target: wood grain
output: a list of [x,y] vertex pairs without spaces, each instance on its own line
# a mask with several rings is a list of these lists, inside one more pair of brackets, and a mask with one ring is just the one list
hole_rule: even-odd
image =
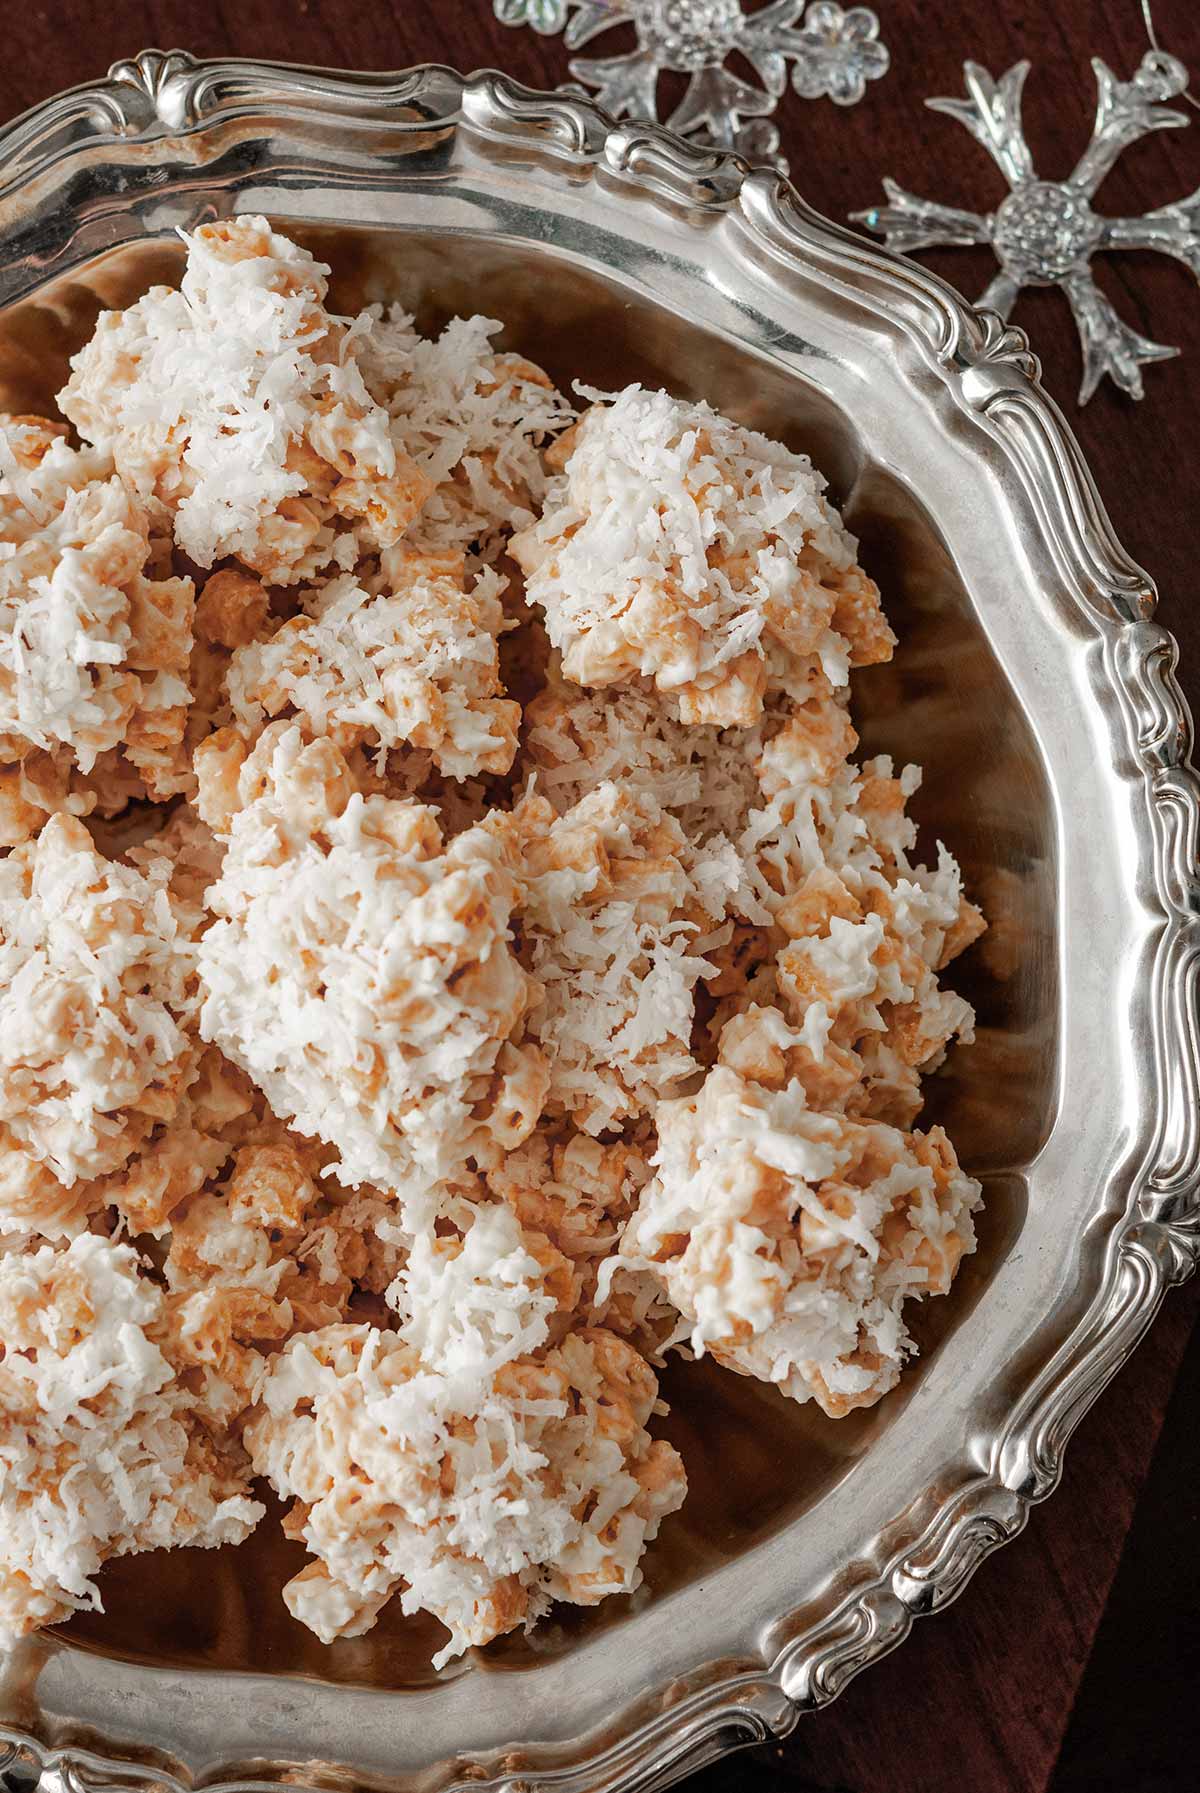
[[[802,1722],[788,1743],[720,1765],[699,1778],[694,1793],[725,1787],[819,1789],[829,1793],[1039,1793],[1048,1788],[1200,1300],[1194,1289],[1172,1298],[1148,1342],[1080,1430],[1059,1495],[1035,1514],[1024,1537],[983,1568],[956,1609],[920,1626],[902,1650],[858,1681],[834,1707]],[[1054,0],[1051,5],[953,0],[882,0],[883,34],[892,51],[892,71],[851,111],[786,96],[778,112],[794,180],[812,203],[839,219],[878,200],[885,172],[913,191],[978,210],[997,203],[1004,188],[991,162],[952,121],[923,109],[924,97],[961,92],[963,59],[973,57],[997,74],[1024,54],[1034,61],[1024,104],[1038,172],[1053,179],[1069,172],[1087,140],[1094,104],[1093,53],[1128,79],[1146,47],[1137,0]],[[335,0],[131,0],[105,5],[65,1],[15,9],[0,68],[0,115],[12,116],[52,91],[100,75],[111,61],[150,46],[381,70],[433,58],[462,67],[499,66],[532,85],[555,85],[567,75],[561,41],[499,26],[487,0],[442,0],[438,7],[383,0],[357,7]],[[1183,267],[1149,254],[1106,258],[1099,278],[1125,318],[1146,335],[1181,345],[1181,359],[1146,371],[1147,398],[1137,405],[1106,385],[1082,413],[1075,408],[1081,360],[1066,300],[1054,290],[1023,294],[1015,313],[1041,356],[1046,386],[1072,418],[1121,540],[1159,583],[1162,620],[1181,640],[1183,682],[1194,703],[1200,696],[1200,616],[1193,590],[1198,550],[1194,459],[1200,392],[1200,294]],[[1099,209],[1115,214],[1143,212],[1200,188],[1199,117],[1184,130],[1159,133],[1126,152],[1098,195]],[[1192,0],[1156,0],[1158,35],[1200,77],[1200,10]],[[995,267],[987,251],[931,253],[927,263],[971,295],[981,290]],[[1180,1776],[1154,1785],[1183,1789],[1194,1766],[1180,1765]]]

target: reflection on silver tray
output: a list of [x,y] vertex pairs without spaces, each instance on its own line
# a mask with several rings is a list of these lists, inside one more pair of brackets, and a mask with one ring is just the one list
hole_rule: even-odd
[[806,448],[828,473],[903,639],[895,664],[859,675],[857,708],[866,745],[922,760],[928,770],[917,816],[954,848],[993,925],[958,979],[980,1010],[978,1044],[956,1054],[930,1101],[987,1191],[981,1244],[950,1297],[921,1316],[923,1354],[894,1396],[838,1425],[701,1364],[673,1369],[666,1387],[694,1488],[648,1559],[645,1592],[493,1647],[435,1677],[424,1635],[399,1619],[325,1651],[288,1619],[275,1597],[295,1547],[265,1535],[236,1553],[143,1558],[105,1572],[107,1613],[26,1642],[0,1665],[0,1765],[15,1785],[240,1788],[266,1781],[422,1790],[519,1782],[581,1792],[663,1782],[740,1741],[781,1733],[961,1590],[974,1568],[1056,1484],[1066,1437],[1200,1251],[1199,799],[1170,637],[1151,621],[1153,587],[1117,546],[1071,435],[1042,391],[1026,341],[925,273],[819,218],[778,178],[639,126],[616,127],[588,103],[429,66],[397,76],[361,76],[151,53],[37,109],[0,135],[0,405],[44,407],[101,304],[122,303],[179,266],[176,230],[238,209],[268,212],[335,262],[339,303],[398,297],[429,320],[482,307],[559,377],[666,383]]

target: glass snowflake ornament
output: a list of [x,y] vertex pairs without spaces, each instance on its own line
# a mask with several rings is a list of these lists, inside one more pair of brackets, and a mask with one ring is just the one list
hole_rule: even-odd
[[994,213],[983,215],[921,199],[885,178],[887,204],[853,215],[902,253],[937,246],[991,245],[1001,269],[976,303],[1007,317],[1022,286],[1058,285],[1071,303],[1084,354],[1080,404],[1086,404],[1105,375],[1137,400],[1144,396],[1140,365],[1172,358],[1180,351],[1142,336],[1123,321],[1096,284],[1089,266],[1095,253],[1120,249],[1153,249],[1179,258],[1200,280],[1200,192],[1136,218],[1109,218],[1095,213],[1090,200],[1124,148],[1145,134],[1189,123],[1186,115],[1163,104],[1185,92],[1189,78],[1183,63],[1160,51],[1147,52],[1131,82],[1120,82],[1100,58],[1092,59],[1099,94],[1092,138],[1073,173],[1061,183],[1038,179],[1021,127],[1021,91],[1031,63],[1020,61],[997,81],[979,64],[965,63],[967,99],[935,98],[925,104],[958,120],[988,150],[1012,189]]
[[[844,106],[862,99],[867,82],[883,75],[889,67],[889,52],[878,39],[879,19],[866,7],[843,8],[826,0],[805,6],[805,0],[777,0],[749,12],[736,0],[494,0],[495,15],[505,25],[528,25],[544,36],[563,32],[567,49],[576,50],[608,29],[631,24],[637,37],[634,50],[602,58],[575,58],[568,64],[570,73],[611,115],[658,122],[657,89],[660,75],[669,71],[687,75],[685,96],[665,122],[670,129],[693,139],[787,168],[779,152],[779,131],[769,119],[789,82],[802,98],[828,97]],[[737,52],[762,84],[757,88],[724,65]]]

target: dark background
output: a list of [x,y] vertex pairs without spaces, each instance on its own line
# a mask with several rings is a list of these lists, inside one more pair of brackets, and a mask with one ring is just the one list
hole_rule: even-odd
[[[1034,1514],[1025,1535],[981,1568],[960,1605],[918,1628],[900,1651],[862,1677],[828,1711],[804,1719],[785,1745],[746,1752],[699,1776],[688,1793],[822,1789],[822,1793],[1186,1793],[1200,1786],[1200,1334],[1200,1287],[1172,1294],[1147,1343],[1078,1431],[1059,1494]],[[962,93],[962,61],[974,58],[996,75],[1024,55],[1035,63],[1025,94],[1025,123],[1040,175],[1067,175],[1087,142],[1096,95],[1088,59],[1097,54],[1128,80],[1147,46],[1137,0],[876,0],[893,68],[853,110],[787,95],[777,113],[796,185],[834,219],[877,202],[884,173],[928,198],[988,211],[1005,193],[1000,172],[953,121],[922,109],[925,96]],[[437,7],[398,0],[115,0],[20,6],[9,0],[0,70],[0,117],[11,117],[54,90],[101,75],[111,61],[150,46],[382,70],[432,58],[462,67],[499,66],[534,86],[567,79],[562,41],[497,25],[488,0],[445,0]],[[1192,578],[1200,546],[1193,457],[1200,392],[1200,292],[1184,266],[1146,253],[1103,258],[1099,278],[1125,319],[1145,335],[1181,346],[1181,359],[1145,370],[1146,400],[1135,404],[1106,383],[1083,413],[1075,410],[1081,356],[1065,298],[1054,289],[1022,294],[1014,318],[1029,332],[1050,391],[1069,412],[1122,542],[1158,581],[1163,621],[1182,643],[1182,679],[1194,705],[1200,697],[1200,632]],[[1127,149],[1100,192],[1099,210],[1139,214],[1200,189],[1200,114],[1185,129],[1161,132]],[[1200,7],[1195,0],[1155,0],[1157,35],[1200,79]],[[936,252],[921,258],[973,296],[995,271],[987,249]],[[621,46],[611,35],[585,52],[604,55]]]

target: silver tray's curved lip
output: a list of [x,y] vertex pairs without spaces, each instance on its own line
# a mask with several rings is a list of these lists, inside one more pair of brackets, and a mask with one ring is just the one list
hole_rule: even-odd
[[[86,197],[92,224],[85,247],[75,244],[82,203],[63,209],[66,174],[83,154],[108,153],[108,174],[137,157],[152,166],[155,143],[180,148],[217,121],[386,117],[397,131],[465,133],[482,154],[518,157],[612,184],[640,201],[690,215],[735,213],[766,256],[815,268],[828,282],[845,284],[919,343],[930,367],[999,444],[1060,578],[1105,640],[1101,671],[1114,762],[1136,788],[1139,901],[1153,923],[1137,975],[1145,996],[1145,1073],[1152,1098],[1096,1199],[1099,1208],[1119,1207],[1089,1308],[1052,1358],[1037,1369],[986,1452],[964,1463],[955,1490],[879,1570],[863,1565],[857,1582],[820,1619],[777,1611],[762,1615],[769,1648],[752,1662],[742,1653],[689,1689],[661,1688],[657,1713],[639,1723],[632,1708],[619,1715],[598,1745],[584,1739],[548,1772],[498,1756],[438,1764],[436,1785],[522,1785],[595,1790],[663,1782],[737,1743],[785,1733],[801,1710],[827,1702],[861,1669],[901,1641],[915,1618],[955,1599],[985,1555],[1022,1529],[1030,1506],[1055,1487],[1069,1433],[1144,1333],[1167,1287],[1190,1273],[1200,1255],[1200,784],[1189,762],[1191,720],[1174,676],[1176,645],[1152,619],[1154,586],[1117,544],[1073,435],[1037,381],[1038,367],[1021,332],[978,312],[929,272],[823,220],[776,176],[642,125],[616,125],[588,101],[530,91],[490,71],[466,78],[432,64],[396,75],[354,75],[241,61],[197,62],[182,52],[145,52],[96,86],[79,88],[34,108],[0,134],[0,228],[11,252],[36,240],[37,254],[0,267],[0,304],[120,239],[102,166]],[[0,1726],[0,1768],[15,1785],[183,1789],[189,1783],[163,1765],[135,1766]],[[216,1764],[204,1785],[231,1793],[305,1778],[295,1762],[262,1765],[268,1778],[224,1778]],[[310,1763],[313,1781],[344,1780],[352,1764]]]

